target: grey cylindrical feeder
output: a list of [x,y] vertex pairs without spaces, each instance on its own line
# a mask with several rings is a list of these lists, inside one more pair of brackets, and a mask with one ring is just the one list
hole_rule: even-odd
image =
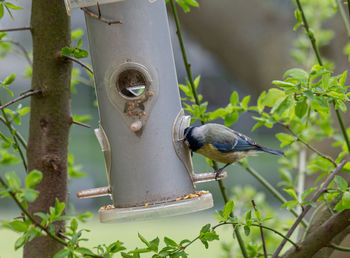
[[[100,126],[95,131],[105,157],[109,187],[86,190],[77,193],[81,197],[92,197],[110,194],[114,205],[112,209],[100,209],[99,215],[102,222],[183,214],[213,207],[212,195],[208,193],[184,200],[183,197],[195,193],[194,182],[214,180],[215,174],[194,174],[189,150],[182,144],[183,131],[189,124],[190,118],[185,116],[181,107],[165,5],[165,1],[128,0],[126,1],[104,4],[100,0],[100,13],[104,18],[121,20],[122,24],[110,25],[85,14],[98,103],[100,120]],[[88,10],[98,14],[98,7],[92,6]],[[90,6],[93,0],[88,0]]]

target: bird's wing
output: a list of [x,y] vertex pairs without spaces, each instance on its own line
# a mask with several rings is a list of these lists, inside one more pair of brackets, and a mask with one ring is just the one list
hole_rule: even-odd
[[256,146],[241,138],[236,138],[238,139],[234,139],[234,141],[230,143],[217,142],[213,142],[212,145],[218,150],[225,153],[233,152],[238,151],[246,151],[256,149]]

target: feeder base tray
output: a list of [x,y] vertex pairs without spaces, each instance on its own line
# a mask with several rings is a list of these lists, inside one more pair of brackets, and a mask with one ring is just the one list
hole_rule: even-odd
[[213,207],[213,199],[211,193],[205,193],[200,196],[190,199],[169,202],[161,204],[152,205],[135,207],[127,208],[121,208],[101,209],[98,211],[100,222],[104,223],[123,222],[139,220],[146,220],[164,217],[168,217],[177,215],[181,215],[203,210]]

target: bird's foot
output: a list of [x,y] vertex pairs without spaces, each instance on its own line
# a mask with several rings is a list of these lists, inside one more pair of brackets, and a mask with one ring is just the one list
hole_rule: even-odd
[[214,172],[215,174],[215,180],[217,181],[221,173],[222,175],[223,171],[223,168],[221,168],[219,169]]

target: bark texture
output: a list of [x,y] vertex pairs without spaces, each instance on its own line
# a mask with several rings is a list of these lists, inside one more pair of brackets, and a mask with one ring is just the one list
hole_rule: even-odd
[[290,258],[313,257],[319,257],[314,255],[322,248],[328,245],[332,240],[335,237],[350,225],[350,210],[345,210],[332,216],[322,224],[317,227],[311,234],[309,234],[305,240],[299,244],[301,246],[297,250],[293,247],[288,250],[282,257],[285,258]]
[[[33,43],[33,68],[32,89],[41,89],[43,94],[31,96],[30,130],[29,135],[27,156],[28,162],[28,170],[39,169],[43,174],[43,180],[36,188],[40,193],[38,199],[28,207],[31,213],[40,212],[48,213],[50,206],[55,206],[55,198],[66,203],[67,187],[67,166],[68,136],[71,123],[70,91],[71,63],[63,60],[58,54],[63,47],[70,45],[70,19],[66,13],[63,0],[32,0],[31,24]],[[38,237],[25,245],[23,257],[51,257],[63,247],[61,245],[48,237]],[[56,231],[64,231],[64,223],[60,222],[56,224]]]

